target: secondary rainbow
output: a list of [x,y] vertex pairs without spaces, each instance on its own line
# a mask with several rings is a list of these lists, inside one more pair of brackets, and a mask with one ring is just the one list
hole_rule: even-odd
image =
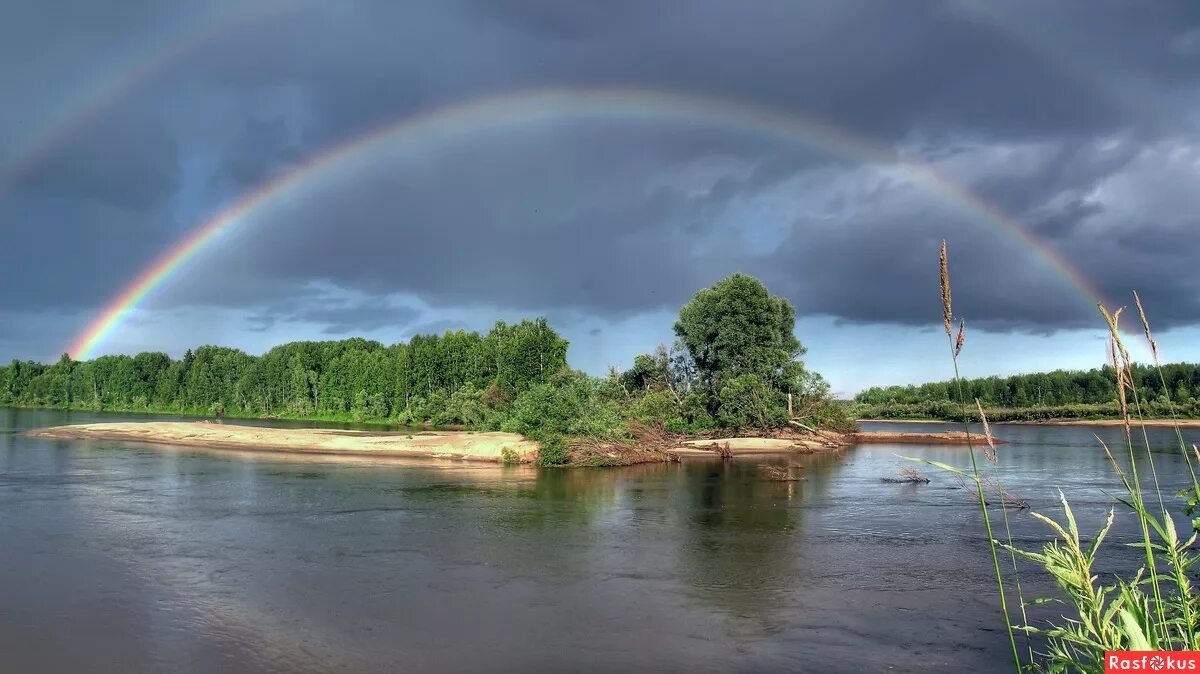
[[550,120],[623,118],[699,122],[766,134],[811,146],[835,155],[883,164],[913,183],[921,185],[964,212],[1013,236],[1043,259],[1090,302],[1102,302],[1100,293],[1061,255],[1026,231],[1019,222],[931,167],[897,155],[894,150],[855,135],[828,122],[783,111],[711,96],[632,88],[579,89],[559,88],[517,92],[469,101],[432,110],[383,125],[323,152],[291,171],[265,183],[195,229],[158,258],[119,293],[66,349],[74,358],[89,359],[126,316],[183,265],[210,246],[215,240],[277,203],[320,180],[335,178],[373,150],[396,147],[409,152],[420,152],[473,133],[511,125]]
[[184,27],[136,52],[107,69],[107,75],[90,77],[56,112],[47,112],[38,116],[44,121],[40,129],[23,134],[28,140],[6,158],[0,172],[0,193],[6,191],[11,184],[50,156],[85,128],[87,124],[148,82],[154,79],[183,57],[216,38],[257,22],[284,10],[298,7],[302,0],[271,0],[267,2],[245,3],[234,13],[198,21],[188,20]]

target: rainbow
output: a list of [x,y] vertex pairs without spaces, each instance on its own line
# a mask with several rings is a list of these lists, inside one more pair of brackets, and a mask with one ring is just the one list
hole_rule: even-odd
[[43,162],[97,117],[144,84],[152,80],[183,57],[217,37],[260,21],[283,10],[297,7],[302,0],[272,0],[268,2],[241,4],[242,9],[229,15],[206,21],[188,22],[187,27],[166,40],[158,41],[111,67],[108,77],[89,77],[88,85],[69,98],[69,104],[60,106],[59,112],[40,115],[44,122],[39,130],[28,134],[24,145],[10,154],[0,172],[0,193],[4,192],[18,179]]
[[833,154],[883,164],[965,212],[1011,235],[1049,263],[1071,285],[1093,302],[1101,301],[1100,293],[1061,255],[1026,231],[1020,223],[933,168],[898,156],[893,149],[869,141],[827,122],[777,110],[711,96],[631,88],[580,89],[557,88],[516,92],[464,102],[432,110],[380,126],[313,157],[304,164],[263,184],[211,218],[161,255],[129,284],[91,321],[66,351],[76,358],[86,360],[141,302],[182,266],[219,238],[273,205],[296,195],[314,180],[335,177],[373,149],[401,144],[405,150],[435,147],[467,134],[515,124],[568,119],[642,119],[699,122],[756,132],[812,146]]

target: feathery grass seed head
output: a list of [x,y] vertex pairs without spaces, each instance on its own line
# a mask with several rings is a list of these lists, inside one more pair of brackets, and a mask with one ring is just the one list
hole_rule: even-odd
[[1153,338],[1149,323],[1138,293],[1134,290],[1133,295],[1135,300],[1135,304],[1139,314],[1139,317],[1143,326],[1146,338],[1150,346],[1153,357],[1157,361],[1158,357],[1157,346],[1156,342]]
[[948,337],[951,335],[953,322],[952,318],[951,295],[948,268],[947,243],[943,240],[940,247],[939,262],[939,277],[943,308],[944,329]]

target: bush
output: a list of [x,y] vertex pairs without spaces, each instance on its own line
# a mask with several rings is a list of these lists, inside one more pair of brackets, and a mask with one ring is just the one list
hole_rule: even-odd
[[434,423],[438,425],[459,424],[475,427],[481,425],[486,419],[488,408],[484,400],[484,392],[468,383],[451,395],[446,402],[445,406],[434,419]]
[[521,434],[539,440],[553,436],[562,436],[567,434],[573,421],[581,412],[580,401],[564,389],[556,389],[548,384],[536,384],[518,396],[513,405],[508,418],[502,425],[502,430]]
[[672,393],[665,391],[652,391],[646,393],[636,400],[630,408],[629,416],[635,420],[661,428],[665,428],[674,420],[684,421],[678,414],[678,407]]
[[692,432],[693,428],[687,421],[680,417],[674,417],[667,422],[665,426],[665,430],[670,433],[685,433]]
[[717,394],[719,405],[717,419],[722,427],[737,428],[750,427],[769,428],[787,425],[786,403],[781,394],[773,390],[757,375],[749,374],[731,378],[723,384]]
[[482,400],[490,409],[499,409],[507,406],[512,402],[512,398],[505,389],[493,382],[484,389],[482,396]]
[[543,466],[560,465],[567,463],[567,448],[563,436],[559,435],[552,435],[541,438],[541,446],[538,456],[538,464]]
[[601,381],[591,378],[581,378],[559,389],[549,384],[538,384],[518,396],[499,424],[500,430],[519,433],[538,440],[554,436],[584,436],[604,438],[618,437],[623,431],[621,409],[618,402],[605,396]]

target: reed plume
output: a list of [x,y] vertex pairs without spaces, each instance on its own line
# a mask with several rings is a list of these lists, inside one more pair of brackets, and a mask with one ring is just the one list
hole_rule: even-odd
[[943,309],[944,326],[947,336],[951,335],[953,322],[952,318],[951,293],[948,270],[948,264],[947,245],[945,240],[942,240],[940,248],[939,263],[939,277]]
[[1139,314],[1139,317],[1143,326],[1146,338],[1150,346],[1153,357],[1157,362],[1158,356],[1157,345],[1152,335],[1151,329],[1138,293],[1134,290],[1133,295],[1135,300],[1135,304]]
[[997,464],[997,455],[994,437],[991,432],[988,420],[980,402],[977,397],[975,400],[981,419],[985,437],[988,447],[984,452],[985,458],[993,464]]

